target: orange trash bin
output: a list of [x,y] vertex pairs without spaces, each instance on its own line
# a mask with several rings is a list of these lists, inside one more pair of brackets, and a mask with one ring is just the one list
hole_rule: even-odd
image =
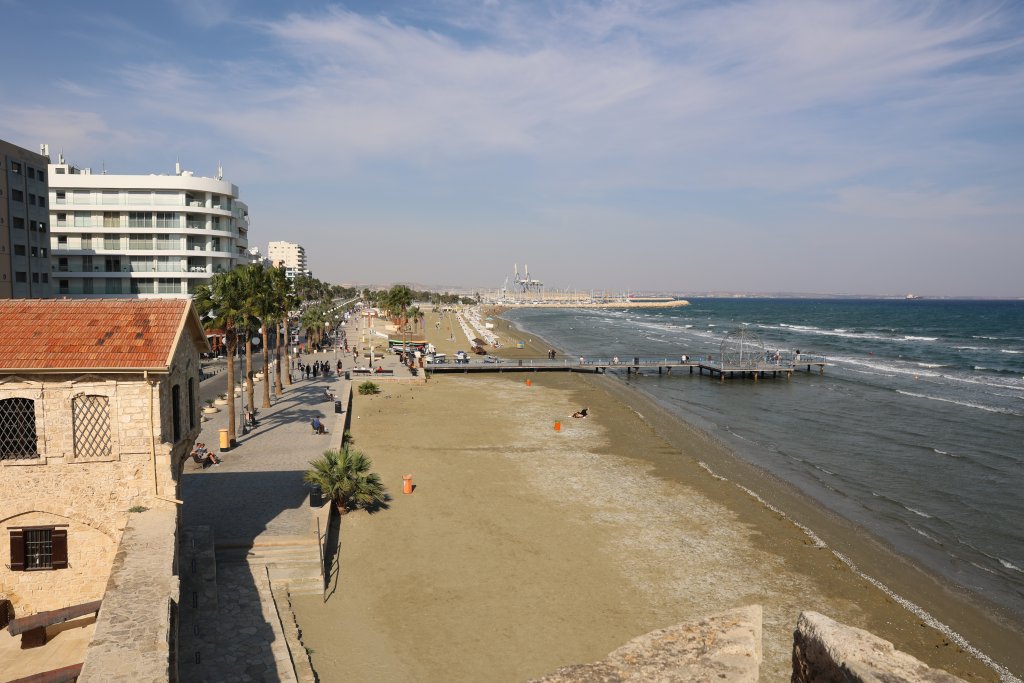
[[560,431],[561,427],[561,422],[559,421],[555,421],[554,424],[554,430],[556,431]]
[[403,494],[410,494],[413,492],[413,488],[412,475],[403,475]]

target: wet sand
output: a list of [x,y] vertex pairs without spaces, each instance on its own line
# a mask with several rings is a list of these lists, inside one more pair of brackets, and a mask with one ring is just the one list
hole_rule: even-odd
[[[354,446],[368,454],[394,496],[390,509],[373,514],[353,513],[342,520],[338,572],[326,605],[316,596],[296,598],[295,611],[321,680],[524,680],[569,663],[594,661],[634,636],[653,629],[751,603],[765,606],[763,681],[788,679],[792,630],[801,609],[812,609],[874,632],[921,659],[970,680],[998,680],[997,676],[814,543],[802,530],[729,482],[711,476],[700,461],[731,478],[739,472],[717,445],[642,406],[640,413],[623,403],[617,383],[606,378],[561,374],[531,375],[532,388],[518,375],[441,377],[422,385],[385,384],[383,395],[357,398],[353,410]],[[412,474],[418,487],[410,497],[401,494],[401,475]],[[593,416],[579,421],[566,416],[586,404]]]

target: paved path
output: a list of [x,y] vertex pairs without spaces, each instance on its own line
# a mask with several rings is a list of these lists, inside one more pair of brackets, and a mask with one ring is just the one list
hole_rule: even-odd
[[[275,576],[317,577],[319,566],[315,510],[309,506],[308,488],[301,479],[309,461],[340,444],[345,415],[334,413],[334,404],[322,398],[327,387],[342,397],[348,390],[348,382],[332,375],[294,382],[269,409],[259,409],[259,425],[249,433],[238,437],[238,446],[220,454],[223,464],[202,469],[188,460],[181,482],[182,526],[180,555],[181,603],[179,638],[179,670],[182,681],[295,681],[282,624],[289,616],[278,617],[278,609],[287,610],[283,595],[269,589]],[[199,439],[218,451],[218,430],[227,426],[226,405],[204,423]],[[201,395],[213,397],[225,390],[225,372],[202,382]],[[309,422],[318,415],[330,431],[327,435],[313,435]],[[336,364],[336,354],[322,353],[304,357]],[[256,383],[256,406],[262,402],[262,383]],[[235,397],[239,411],[245,398]]]

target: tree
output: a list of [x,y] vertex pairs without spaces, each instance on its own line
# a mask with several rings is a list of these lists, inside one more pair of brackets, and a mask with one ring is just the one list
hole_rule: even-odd
[[236,419],[234,393],[235,381],[235,371],[234,364],[238,343],[238,332],[237,325],[243,316],[246,301],[237,270],[224,273],[218,273],[213,276],[209,284],[197,287],[194,297],[194,304],[201,317],[212,328],[224,329],[225,335],[225,343],[228,355],[227,370],[228,432],[229,444],[236,441]]
[[[276,351],[275,396],[280,396],[283,390],[282,381],[282,368],[281,349],[284,348],[284,367],[290,368],[289,350],[289,334],[288,325],[289,313],[297,303],[293,292],[292,283],[287,277],[284,268],[271,268],[270,273],[271,289],[275,304],[277,315],[275,320],[277,332]],[[292,384],[290,371],[287,375],[289,385]]]
[[[242,309],[242,333],[244,337],[246,381],[246,399],[248,410],[253,411],[255,407],[255,395],[253,366],[252,359],[252,343],[253,333],[257,330],[253,322],[261,316],[257,300],[263,283],[263,265],[254,263],[242,267],[234,271],[237,275],[239,286],[244,296],[244,303]],[[264,363],[264,374],[266,374],[266,368]]]
[[310,462],[311,468],[304,473],[304,481],[319,487],[325,496],[333,502],[339,514],[344,515],[351,509],[372,507],[387,502],[387,493],[378,474],[371,472],[372,462],[362,452],[352,450],[347,446],[340,451],[332,449],[326,450],[322,457]]

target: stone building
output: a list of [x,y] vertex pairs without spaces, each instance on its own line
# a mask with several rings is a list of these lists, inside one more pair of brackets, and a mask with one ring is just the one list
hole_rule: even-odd
[[180,472],[200,430],[199,382],[200,354],[208,348],[199,317],[188,299],[0,300],[0,316],[5,330],[0,338],[0,534],[0,596],[6,594],[19,616],[100,599],[131,507],[175,506]]

